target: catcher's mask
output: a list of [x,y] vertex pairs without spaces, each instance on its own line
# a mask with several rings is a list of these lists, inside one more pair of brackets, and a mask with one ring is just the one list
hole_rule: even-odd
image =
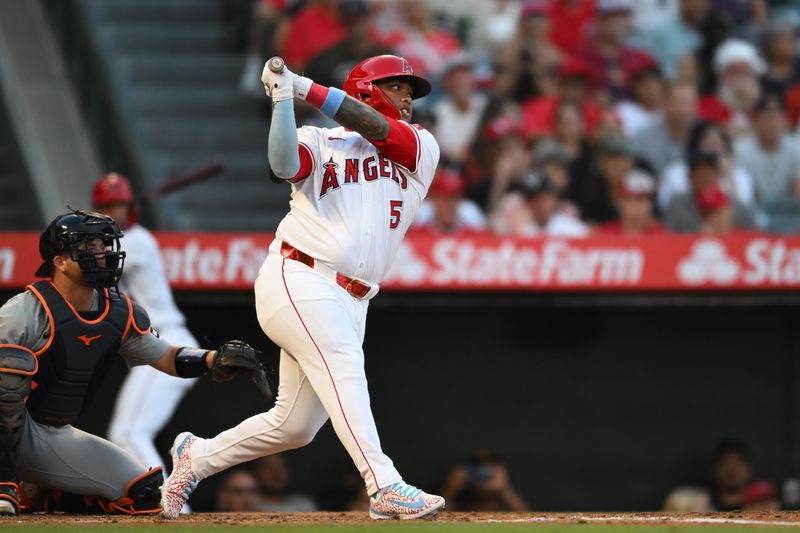
[[357,64],[350,72],[344,83],[344,91],[352,97],[369,105],[384,115],[390,118],[399,119],[401,115],[399,110],[393,105],[376,83],[391,78],[400,78],[412,85],[413,93],[413,99],[421,98],[431,92],[431,84],[422,77],[415,75],[412,68],[406,59],[392,55],[381,55],[369,58]]
[[73,210],[72,212],[58,216],[51,222],[41,235],[39,245],[39,250],[43,263],[35,272],[36,277],[52,277],[52,259],[58,255],[69,253],[71,259],[77,262],[80,268],[83,280],[89,285],[99,289],[114,288],[118,296],[117,286],[123,271],[125,252],[120,250],[120,240],[123,234],[116,222],[110,217],[96,213]]

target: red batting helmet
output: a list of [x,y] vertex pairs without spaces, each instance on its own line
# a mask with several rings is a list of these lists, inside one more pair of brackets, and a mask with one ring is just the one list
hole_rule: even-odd
[[406,59],[393,55],[381,55],[369,58],[357,64],[350,72],[344,83],[344,91],[353,98],[366,103],[386,116],[397,119],[401,116],[399,111],[388,99],[383,92],[374,82],[390,78],[402,78],[413,86],[413,99],[421,98],[431,92],[431,84],[422,77],[414,75],[413,70]]
[[129,180],[119,173],[112,172],[102,176],[94,185],[92,191],[92,204],[95,209],[112,204],[121,203],[129,204],[130,208],[128,219],[125,223],[125,227],[129,227],[136,223],[138,215],[138,206]]

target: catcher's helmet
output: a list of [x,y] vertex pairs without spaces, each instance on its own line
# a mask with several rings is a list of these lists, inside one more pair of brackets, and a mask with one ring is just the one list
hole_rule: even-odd
[[344,91],[352,97],[369,105],[386,116],[397,119],[401,116],[399,111],[388,99],[380,88],[372,83],[390,78],[401,78],[411,84],[413,89],[413,99],[421,98],[431,92],[431,84],[423,78],[415,75],[410,65],[406,59],[393,55],[381,55],[369,58],[357,64],[349,73],[344,83]]
[[[52,277],[51,269],[52,259],[58,255],[69,253],[71,258],[79,264],[83,279],[86,283],[97,288],[105,288],[116,287],[122,274],[125,252],[120,250],[120,240],[123,234],[116,222],[110,217],[97,213],[74,211],[56,217],[40,235],[39,250],[43,263],[35,273],[36,277]],[[102,249],[92,248],[98,240],[102,241]]]
[[124,176],[115,172],[111,172],[104,175],[95,182],[92,191],[92,205],[94,210],[111,204],[120,203],[128,204],[130,207],[128,218],[125,222],[125,226],[129,227],[136,223],[138,216],[138,205],[136,201],[130,181]]

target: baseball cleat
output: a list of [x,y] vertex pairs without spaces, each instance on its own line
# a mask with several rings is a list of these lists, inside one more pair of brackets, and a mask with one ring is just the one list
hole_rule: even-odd
[[374,496],[370,498],[370,517],[377,520],[388,519],[413,519],[434,516],[445,504],[445,500],[440,496],[428,494],[417,488],[402,482],[398,482],[380,491]]
[[173,463],[173,470],[161,488],[161,494],[162,516],[171,519],[177,519],[189,497],[200,481],[193,471],[191,463],[190,450],[193,444],[199,439],[187,431],[177,436],[170,451]]
[[6,482],[2,482],[0,485],[0,515],[18,515],[21,507],[19,495],[19,488],[16,483]]

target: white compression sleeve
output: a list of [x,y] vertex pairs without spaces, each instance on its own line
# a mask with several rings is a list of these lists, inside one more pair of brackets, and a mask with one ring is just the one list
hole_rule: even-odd
[[300,161],[298,151],[298,142],[293,99],[278,101],[273,108],[271,123],[268,140],[268,160],[273,173],[280,178],[287,179],[294,177],[300,169]]

